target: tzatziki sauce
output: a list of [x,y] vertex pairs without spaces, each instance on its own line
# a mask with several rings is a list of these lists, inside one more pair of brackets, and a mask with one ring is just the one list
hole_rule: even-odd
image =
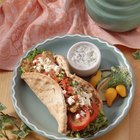
[[89,76],[93,74],[97,71],[100,66],[101,62],[101,54],[99,48],[94,44],[90,42],[84,41],[80,41],[82,42],[78,42],[72,45],[68,51],[67,55],[67,59],[70,66],[70,69],[71,71],[79,76],[80,76],[84,77]]
[[91,67],[93,64],[94,63],[97,61],[97,54],[94,48],[89,44],[82,44],[80,45],[79,43],[79,46],[75,47],[71,54],[71,58],[70,58],[72,63],[75,65],[76,65],[76,67],[84,69],[84,68]]

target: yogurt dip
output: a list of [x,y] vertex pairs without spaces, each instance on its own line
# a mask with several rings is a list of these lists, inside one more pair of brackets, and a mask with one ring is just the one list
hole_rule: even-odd
[[95,63],[97,60],[97,54],[95,50],[92,46],[85,44],[80,45],[79,43],[79,46],[75,48],[71,54],[71,58],[70,58],[72,63],[76,64],[76,67],[83,68],[81,69],[86,69],[88,67],[92,66],[94,62]]
[[69,50],[67,54],[67,58],[70,65],[72,69],[77,75],[82,76],[88,76],[96,72],[100,65],[101,59],[101,55],[100,51],[96,45],[89,42],[85,42],[85,41],[83,42],[79,42],[73,45]]

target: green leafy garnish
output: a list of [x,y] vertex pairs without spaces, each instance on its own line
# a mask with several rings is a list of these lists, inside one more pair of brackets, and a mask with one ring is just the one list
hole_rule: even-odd
[[132,52],[133,57],[138,60],[139,59],[140,61],[140,50],[136,50],[133,54]]
[[39,54],[40,54],[44,51],[42,50],[40,50],[36,49],[32,51],[28,54],[26,58],[30,60],[33,60],[35,57],[36,56]]
[[32,61],[35,57],[36,56],[39,54],[40,54],[44,51],[42,50],[35,49],[31,51],[26,57],[26,58],[23,59],[21,63],[21,65],[19,69],[19,71],[21,74],[27,72],[28,70],[28,72],[32,69],[33,69],[32,65]]
[[117,66],[119,67],[111,67],[111,73],[110,78],[107,84],[108,87],[114,87],[120,84],[124,85],[128,87],[132,86],[131,85],[131,79],[132,81],[130,74],[126,68],[121,66]]
[[[9,131],[16,136],[16,140],[20,140],[22,137],[22,139],[26,137],[31,131],[31,129],[29,127],[22,123],[22,125],[20,126],[17,125],[18,123],[16,118],[7,114],[6,114],[3,112],[6,108],[6,106],[1,103],[0,104],[0,138],[5,138],[6,140],[10,140],[9,136],[7,134],[8,130]],[[6,129],[9,127],[13,128],[11,129],[13,130]]]
[[98,131],[102,128],[108,125],[108,123],[107,119],[102,111],[100,111],[98,118],[94,121],[89,124],[86,129],[79,131],[80,132],[70,131],[70,133],[68,135],[69,137],[74,138],[86,138],[92,136]]

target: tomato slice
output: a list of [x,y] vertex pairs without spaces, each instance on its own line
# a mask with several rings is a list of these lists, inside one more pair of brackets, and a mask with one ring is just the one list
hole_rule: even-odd
[[67,86],[66,89],[67,90],[67,94],[72,94],[73,92],[73,87],[69,86]]
[[57,81],[57,78],[56,73],[52,68],[51,71],[49,73],[52,79],[55,79],[53,80]]
[[42,54],[41,53],[35,56],[34,60],[40,57],[42,57]]
[[[37,58],[42,57],[42,54],[39,54],[35,56],[33,60],[33,61],[39,59]],[[34,63],[35,65],[39,63],[37,62]]]
[[60,83],[64,90],[65,89],[66,90],[68,83],[68,78],[64,78],[66,79],[63,79]]
[[96,104],[94,103],[91,104],[92,108],[92,113],[90,115],[90,122],[94,121],[98,116],[99,112],[99,110]]
[[83,109],[85,113],[86,113],[84,117],[82,117],[79,119],[77,119],[75,118],[76,114],[69,113],[68,116],[68,126],[74,131],[78,131],[82,130],[86,128],[90,122],[90,112],[88,108],[86,107],[83,108]]

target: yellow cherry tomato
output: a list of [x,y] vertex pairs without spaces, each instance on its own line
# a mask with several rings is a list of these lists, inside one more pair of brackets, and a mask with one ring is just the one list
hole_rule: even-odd
[[101,71],[97,71],[96,75],[95,75],[91,77],[90,82],[95,88],[96,86],[101,79],[102,74]]
[[117,92],[115,88],[108,88],[105,92],[105,96],[107,103],[108,106],[112,106],[112,104],[116,98],[117,96]]
[[122,97],[126,97],[126,87],[123,85],[118,85],[117,87],[116,85],[116,90],[118,94]]

